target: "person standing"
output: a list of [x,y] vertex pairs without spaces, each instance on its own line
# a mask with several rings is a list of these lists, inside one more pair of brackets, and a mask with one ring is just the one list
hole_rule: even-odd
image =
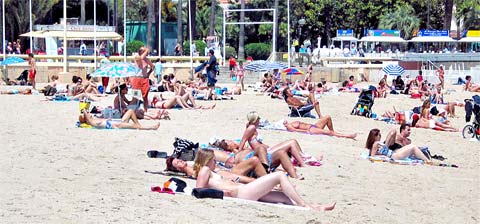
[[157,84],[161,82],[162,81],[162,77],[163,67],[160,59],[157,59],[155,63],[155,74],[157,78]]
[[[109,60],[110,56],[111,55],[107,53],[104,58],[100,61],[102,67],[103,66],[112,62]],[[104,89],[104,92],[102,92],[103,94],[106,90],[109,82],[109,77],[102,77],[102,85]]]
[[[151,50],[147,47],[141,47],[138,51],[138,55],[135,56],[135,64],[141,71],[141,76],[143,77],[136,77],[132,78],[132,88],[134,89],[141,90],[143,99],[144,107],[144,111],[147,112],[149,106],[148,95],[150,88],[149,77],[152,72],[155,68],[155,66],[147,57]],[[148,66],[150,66],[150,70],[148,72]]]
[[229,59],[229,64],[230,78],[234,77],[235,72],[237,64],[235,59],[233,55],[231,55]]
[[33,89],[36,89],[36,84],[35,80],[36,74],[36,64],[33,53],[29,53],[31,54],[28,54],[28,62],[30,66],[28,78],[30,83],[31,83]]
[[209,92],[212,93],[214,92],[214,89],[217,81],[216,77],[217,69],[216,71],[217,60],[214,54],[214,50],[212,49],[210,49],[208,55],[210,58],[207,64],[205,65],[207,74],[207,85],[210,90]]
[[445,74],[444,70],[443,65],[440,65],[440,66],[436,73],[437,73],[437,75],[440,81],[439,85],[443,88],[441,89],[444,89],[444,72]]

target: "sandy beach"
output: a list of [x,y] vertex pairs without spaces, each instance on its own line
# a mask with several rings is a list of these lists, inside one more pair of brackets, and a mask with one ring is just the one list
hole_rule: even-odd
[[[338,203],[332,212],[306,211],[261,204],[230,200],[196,199],[192,196],[163,194],[151,192],[150,187],[163,184],[169,177],[144,172],[165,170],[165,160],[148,158],[145,153],[150,149],[172,153],[174,137],[179,137],[206,144],[213,135],[232,139],[241,138],[245,126],[247,113],[254,110],[263,118],[273,122],[283,119],[315,122],[311,119],[287,117],[288,109],[284,101],[257,94],[251,90],[233,100],[216,101],[216,108],[212,110],[169,110],[172,120],[160,120],[161,125],[158,131],[81,129],[74,126],[78,118],[78,102],[45,102],[42,95],[0,95],[1,108],[0,153],[0,223],[480,223],[480,143],[463,139],[460,133],[441,132],[424,129],[412,129],[411,139],[417,146],[428,146],[431,152],[449,158],[444,162],[457,164],[459,168],[420,165],[416,166],[373,163],[360,157],[360,153],[364,151],[366,138],[370,129],[379,128],[385,136],[387,131],[398,126],[358,116],[351,116],[350,112],[357,100],[358,93],[341,93],[337,95],[323,95],[320,99],[321,112],[332,116],[335,128],[339,132],[358,132],[357,140],[294,133],[283,131],[259,130],[266,144],[273,145],[289,139],[297,139],[305,152],[315,156],[324,155],[323,166],[316,167],[297,168],[306,180],[291,180],[306,201],[321,203]],[[394,106],[401,111],[421,105],[421,101],[408,98],[402,95],[390,95],[385,99],[376,99],[372,110],[379,114]],[[469,98],[474,94],[460,91],[459,86],[447,86],[457,91],[445,96],[447,101]],[[465,112],[463,108],[457,108],[457,118],[450,119],[455,127],[463,128]],[[107,106],[112,104],[114,96],[108,96],[93,104]],[[210,105],[212,101],[198,101],[202,105]],[[154,121],[141,120],[141,124],[153,124]],[[186,180],[192,188],[195,184],[194,180]],[[3,91],[12,87],[0,86]]]

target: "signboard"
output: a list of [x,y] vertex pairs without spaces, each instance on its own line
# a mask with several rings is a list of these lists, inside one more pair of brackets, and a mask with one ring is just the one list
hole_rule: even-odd
[[337,30],[337,37],[342,37],[340,36],[344,37],[348,36],[349,37],[353,37],[353,30],[349,29],[347,30]]
[[466,34],[466,37],[480,37],[480,30],[468,30]]
[[367,36],[385,36],[400,37],[400,31],[398,30],[368,30],[367,32]]
[[444,36],[448,37],[449,35],[449,31],[447,30],[420,30],[417,35],[419,37],[424,36],[435,37]]

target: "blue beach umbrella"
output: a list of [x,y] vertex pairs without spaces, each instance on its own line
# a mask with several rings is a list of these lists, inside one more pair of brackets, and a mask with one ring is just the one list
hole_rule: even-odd
[[254,61],[250,63],[245,66],[245,70],[247,70],[257,72],[264,72],[276,69],[282,70],[288,67],[287,65],[277,62],[271,62],[260,60],[256,61]]
[[141,72],[141,70],[132,63],[124,62],[112,62],[114,63],[109,63],[99,68],[93,73],[90,75],[93,77],[102,77],[119,78],[123,78],[135,76],[139,76]]
[[401,75],[405,73],[405,71],[403,67],[397,64],[389,64],[383,68],[382,71],[387,74],[390,75],[396,76]]
[[20,63],[26,62],[27,61],[23,59],[18,57],[8,57],[0,63],[2,64],[0,65],[8,65]]

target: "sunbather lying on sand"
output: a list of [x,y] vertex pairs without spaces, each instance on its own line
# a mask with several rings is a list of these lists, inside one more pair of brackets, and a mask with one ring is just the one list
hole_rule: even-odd
[[366,145],[365,147],[369,150],[369,155],[372,156],[379,155],[383,155],[389,157],[393,159],[398,160],[404,159],[412,155],[413,155],[418,159],[424,160],[425,162],[429,163],[431,162],[423,153],[418,147],[412,144],[406,145],[394,151],[388,148],[389,145],[393,145],[395,140],[394,138],[387,139],[387,142],[381,144],[381,134],[379,129],[371,129],[367,138]]
[[421,108],[421,111],[420,115],[414,114],[412,117],[412,127],[431,129],[443,131],[458,132],[459,130],[447,124],[442,123],[431,118],[430,109],[431,104],[429,100],[425,100]]
[[[241,162],[237,164],[232,164],[232,168],[231,166],[230,169],[223,168],[216,166],[216,171],[221,175],[234,181],[239,177],[238,181],[242,183],[246,183],[253,182],[254,178],[246,176],[252,171],[254,171],[256,176],[263,176],[267,174],[261,165],[261,164],[257,157],[253,157]],[[193,165],[189,165],[187,161],[182,160],[170,157],[166,160],[167,169],[166,167],[166,171],[183,172],[192,178],[194,174]],[[215,156],[216,161],[220,161],[217,156]],[[216,151],[216,154],[221,151],[218,150],[213,150]]]
[[201,106],[196,104],[194,99],[193,98],[190,93],[187,93],[182,96],[175,95],[174,97],[167,99],[163,98],[162,94],[157,95],[153,98],[151,107],[156,108],[167,109],[171,109],[177,106],[177,105],[184,109],[211,109],[215,108],[216,104],[214,104],[211,106],[205,107],[207,106]]
[[29,88],[25,89],[18,90],[16,89],[0,91],[0,94],[7,94],[14,95],[19,94],[26,95],[30,95],[32,94],[32,90]]
[[[204,149],[197,151],[194,167],[194,175],[197,179],[195,187],[212,188],[223,191],[226,196],[234,197],[249,200],[261,201],[275,203],[293,204],[299,206],[308,207],[317,210],[322,210],[326,211],[334,209],[335,203],[328,205],[309,204],[305,202],[297,192],[286,176],[281,172],[271,173],[257,179],[252,182],[245,185],[233,182],[220,176],[219,174],[215,172],[215,159],[213,150]],[[279,184],[283,192],[275,191],[271,191]]]
[[94,101],[98,101],[98,98],[95,97],[90,94],[84,93],[80,93],[74,96],[69,96],[66,94],[62,93],[58,93],[53,96],[46,96],[45,99],[47,101],[71,101],[76,100],[78,101],[83,100]]
[[[85,123],[90,125],[96,128],[103,129],[127,129],[150,130],[156,130],[160,127],[160,123],[156,123],[155,125],[148,127],[143,127],[138,121],[133,110],[129,110],[125,113],[120,121],[115,121],[108,119],[97,118],[93,116],[84,109],[79,117],[80,123]],[[131,119],[133,123],[128,123]]]
[[[262,143],[260,138],[258,136],[257,127],[258,127],[260,118],[256,112],[250,112],[247,116],[248,121],[247,126],[239,145],[238,150],[240,152],[246,149],[245,144],[248,143],[250,147],[254,151],[254,155],[258,156],[265,168],[274,165],[273,161],[268,161],[268,153],[269,151],[273,156],[275,152],[286,154],[290,153],[295,159],[300,167],[304,167],[305,165],[303,157],[303,153],[301,148],[297,141],[293,139],[278,144],[271,147],[267,145]],[[298,177],[294,168],[292,164],[286,163],[282,163],[283,168],[294,178],[298,178]]]
[[[328,115],[323,115],[315,124],[311,124],[299,121],[290,122],[290,124],[286,119],[283,124],[287,129],[288,131],[299,132],[305,132],[311,134],[320,134],[338,137],[354,139],[357,135],[356,133],[352,134],[342,134],[334,131],[331,117]],[[327,129],[329,130],[325,130],[325,127],[329,128]]]

